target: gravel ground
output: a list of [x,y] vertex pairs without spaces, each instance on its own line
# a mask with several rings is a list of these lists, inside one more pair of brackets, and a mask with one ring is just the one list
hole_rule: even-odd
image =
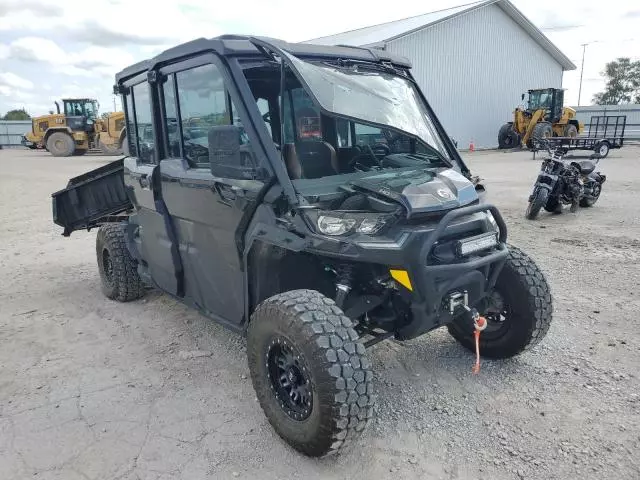
[[474,358],[442,331],[402,344],[390,340],[371,348],[379,396],[376,421],[356,447],[338,456],[320,460],[306,459],[285,445],[272,431],[257,403],[248,375],[244,340],[160,293],[126,305],[110,301],[101,295],[95,257],[95,232],[78,232],[65,239],[51,220],[50,193],[64,187],[68,178],[107,162],[103,157],[54,158],[43,152],[0,150],[0,425],[0,479],[98,479],[147,480],[223,478],[302,479],[386,478],[473,479],[640,479],[640,393],[638,375],[640,344],[638,287],[640,283],[640,206],[638,198],[640,148],[628,147],[601,161],[601,169],[609,177],[596,207],[559,215],[544,214],[534,223],[522,218],[539,163],[527,153],[477,152],[466,156],[473,171],[486,179],[489,200],[501,209],[510,229],[510,241],[527,251],[541,266],[551,285],[555,302],[554,322],[545,341],[531,351],[509,361],[483,361],[480,376],[470,374]]

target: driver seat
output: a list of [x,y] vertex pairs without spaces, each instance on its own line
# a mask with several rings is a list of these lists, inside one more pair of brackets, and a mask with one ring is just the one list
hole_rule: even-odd
[[339,169],[336,151],[334,147],[327,142],[321,141],[303,141],[295,144],[289,144],[285,145],[284,156],[289,174],[292,179],[299,179],[301,178],[312,179],[339,174]]

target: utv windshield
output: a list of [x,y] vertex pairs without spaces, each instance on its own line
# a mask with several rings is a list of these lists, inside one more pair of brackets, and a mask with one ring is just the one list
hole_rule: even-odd
[[[398,168],[411,170],[451,166],[450,160],[416,88],[410,80],[380,64],[337,65],[321,62],[313,63],[293,58],[298,75],[287,68],[283,91],[281,87],[280,66],[273,63],[252,64],[243,70],[268,130],[281,153],[291,180],[317,179],[332,176],[360,176]],[[281,100],[284,107],[280,118]],[[279,96],[284,91],[284,99]]]
[[389,127],[414,135],[444,155],[445,150],[439,141],[434,127],[414,85],[410,80],[380,65],[361,63],[344,63],[340,66],[332,63],[311,63],[289,55],[290,59],[323,109],[335,114]]

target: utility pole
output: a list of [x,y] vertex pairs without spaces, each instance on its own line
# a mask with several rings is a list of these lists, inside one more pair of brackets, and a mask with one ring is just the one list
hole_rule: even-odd
[[116,112],[117,111],[116,106],[116,98],[114,94],[113,97],[113,112]]
[[578,106],[580,106],[581,93],[583,77],[584,63],[585,54],[586,46],[589,44],[585,43],[581,45],[583,47],[582,60],[579,89],[578,102]]

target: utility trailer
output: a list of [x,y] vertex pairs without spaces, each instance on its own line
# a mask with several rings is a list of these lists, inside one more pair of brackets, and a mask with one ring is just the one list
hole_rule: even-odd
[[[587,136],[573,137],[551,137],[547,139],[550,147],[563,147],[566,151],[577,150],[581,150],[594,151],[596,156],[600,158],[605,158],[611,149],[618,149],[622,147],[624,143],[624,139],[626,123],[626,115],[608,116],[592,116],[590,120]],[[535,159],[536,152],[540,150],[540,146],[534,141],[533,154]]]
[[119,159],[81,175],[70,179],[65,189],[52,193],[53,222],[64,228],[63,235],[68,236],[74,231],[82,229],[89,230],[104,223],[116,221],[115,216],[132,210],[133,206],[128,196],[124,182],[124,170],[123,159]]

